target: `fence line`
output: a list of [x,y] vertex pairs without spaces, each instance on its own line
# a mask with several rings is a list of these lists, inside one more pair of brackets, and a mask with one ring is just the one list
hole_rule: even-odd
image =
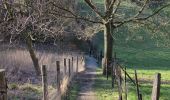
[[[133,83],[136,88],[137,100],[142,100],[142,93],[141,95],[140,91],[137,75],[137,71],[135,70],[135,77],[134,81],[132,77],[131,79],[131,77],[128,73],[127,71],[127,67],[125,66],[123,69],[122,65],[120,65],[116,57],[116,56],[112,59],[114,59],[111,64],[112,70],[111,75],[112,73],[111,77],[112,75],[111,79],[112,77],[112,88],[114,88],[114,83],[115,83],[114,79],[118,80],[117,81],[119,96],[119,100],[122,100],[123,99],[121,91],[122,87],[121,85],[120,87],[120,81],[119,83],[120,77],[121,77],[122,81],[123,79],[121,75],[122,74],[118,74],[117,74],[117,70],[119,70],[119,67],[124,73],[124,96],[125,100],[127,100],[128,96],[127,89],[127,78],[129,78],[132,83]],[[155,75],[155,78],[153,83],[153,87],[152,91],[151,100],[159,100],[160,94],[160,90],[161,78],[161,74],[159,73]],[[119,72],[121,73],[121,71]],[[119,75],[120,75],[119,77],[118,75]]]
[[[42,65],[41,68],[42,91],[43,92],[42,96],[42,100],[52,100],[51,98],[55,99],[56,98],[57,98],[57,100],[60,100],[61,98],[61,95],[64,96],[66,96],[66,99],[64,100],[69,100],[69,92],[70,86],[72,79],[76,73],[80,72],[78,71],[83,71],[83,67],[85,59],[84,53],[80,53],[76,56],[72,54],[71,53],[71,58],[70,56],[66,58],[64,57],[63,56],[62,60],[57,60],[55,61],[56,66],[55,69],[57,69],[52,71],[56,73],[57,74],[53,75],[56,83],[56,92],[53,92],[57,95],[52,96],[50,96],[54,94],[52,92],[51,95],[48,89],[48,78],[51,73],[47,73],[49,72],[47,71],[49,67],[46,66],[48,65]],[[5,76],[5,71],[4,69],[0,69],[0,100],[7,100],[7,84]],[[63,64],[63,67],[60,65]],[[66,91],[64,90],[68,90],[68,92]],[[60,62],[63,61],[63,63]],[[55,98],[54,98],[52,97],[56,97]],[[61,70],[62,68],[62,72]]]

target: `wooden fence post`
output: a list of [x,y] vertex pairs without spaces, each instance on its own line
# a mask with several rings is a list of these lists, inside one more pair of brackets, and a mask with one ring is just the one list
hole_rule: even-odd
[[136,86],[136,90],[138,99],[136,100],[141,100],[143,98],[139,96],[141,96],[139,89],[138,80],[137,75],[137,71],[135,69],[135,76]]
[[77,64],[76,69],[76,73],[78,73],[78,72],[79,68],[78,70],[79,64],[78,60],[79,62],[79,57],[77,55]]
[[105,65],[105,60],[106,59],[102,58],[102,62],[101,65],[103,70],[103,74],[105,74],[105,69],[104,71]]
[[74,66],[74,58],[72,56],[72,62],[71,69],[71,73],[75,72],[74,71],[73,64]]
[[159,100],[160,92],[161,76],[160,72],[159,74],[158,72],[155,76],[154,82],[153,83],[152,96],[152,100]]
[[115,76],[116,78],[115,74],[115,70],[117,65],[116,58],[116,53],[114,53],[114,61],[112,67],[112,88],[114,88]]
[[127,100],[127,86],[126,81],[127,83],[126,71],[126,67],[125,65],[125,70],[124,74],[125,74],[124,80],[125,84],[124,82],[125,88],[125,100]]
[[112,84],[112,88],[114,88],[114,71],[115,61],[114,63],[111,67],[111,74]]
[[43,93],[43,100],[48,100],[48,89],[47,76],[47,72],[46,65],[42,65],[42,79]]
[[92,47],[90,45],[89,51],[89,55],[91,58],[92,54]]
[[97,53],[97,59],[99,65],[100,63],[100,52]]
[[106,72],[105,70],[107,81],[109,76],[108,69],[109,71],[108,66],[107,64],[108,64],[107,61],[108,63],[108,59],[106,57],[105,62]]
[[142,100],[142,94],[140,92],[139,96],[140,94],[140,100]]
[[57,77],[57,88],[59,92],[60,90],[60,61],[56,61],[56,65]]
[[7,100],[7,84],[5,74],[5,69],[0,69],[0,100]]
[[68,62],[69,72],[68,70],[69,74],[69,78],[71,74],[71,73],[70,69],[71,71],[70,66],[71,68],[70,58]]
[[103,53],[101,49],[100,54],[100,59],[101,61],[103,57]]
[[64,74],[66,75],[67,70],[66,63],[66,58],[64,58]]

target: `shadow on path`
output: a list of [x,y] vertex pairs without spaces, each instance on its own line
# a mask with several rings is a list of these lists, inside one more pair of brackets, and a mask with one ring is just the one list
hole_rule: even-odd
[[85,64],[86,70],[84,72],[78,75],[76,81],[77,79],[77,83],[78,81],[80,85],[80,92],[78,93],[77,100],[96,100],[96,96],[92,88],[94,84],[96,76],[96,70],[98,65],[97,64],[95,59],[91,57],[88,57],[87,55],[86,60],[86,66]]

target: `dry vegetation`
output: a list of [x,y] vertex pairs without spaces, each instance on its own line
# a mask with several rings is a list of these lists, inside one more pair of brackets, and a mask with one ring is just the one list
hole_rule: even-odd
[[[31,60],[29,53],[24,46],[20,46],[20,47],[4,45],[0,44],[0,57],[1,55],[0,62],[1,66],[0,68],[5,68],[7,72],[8,87],[8,91],[9,99],[14,100],[23,100],[27,99],[32,100],[37,100],[42,98],[41,79],[41,77],[37,77]],[[64,60],[62,59],[67,58],[67,67],[68,65],[68,59],[70,59],[74,56],[74,71],[75,73],[76,61],[76,56],[79,56],[79,71],[83,71],[84,69],[84,62],[82,62],[82,58],[81,60],[82,54],[81,54],[76,53],[79,51],[72,52],[64,51],[59,53],[60,50],[56,48],[60,48],[59,47],[43,45],[44,46],[40,45],[42,46],[36,47],[36,54],[39,60],[40,65],[47,65],[48,75],[48,80],[49,88],[48,93],[49,91],[49,97],[54,97],[57,95],[56,92],[56,60],[60,61],[61,68],[62,84],[61,89],[62,93],[64,93],[66,89],[69,78],[68,79],[68,74],[66,75],[63,74],[63,64]]]

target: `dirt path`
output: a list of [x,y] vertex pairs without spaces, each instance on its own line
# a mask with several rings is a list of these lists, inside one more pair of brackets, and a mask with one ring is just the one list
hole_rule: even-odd
[[93,84],[94,86],[94,81],[96,77],[96,72],[97,64],[95,59],[91,57],[86,57],[87,61],[86,59],[86,68],[85,72],[84,72],[77,77],[77,81],[79,82],[81,87],[80,90],[79,94],[78,95],[77,100],[97,100],[96,97],[96,96],[92,88]]

